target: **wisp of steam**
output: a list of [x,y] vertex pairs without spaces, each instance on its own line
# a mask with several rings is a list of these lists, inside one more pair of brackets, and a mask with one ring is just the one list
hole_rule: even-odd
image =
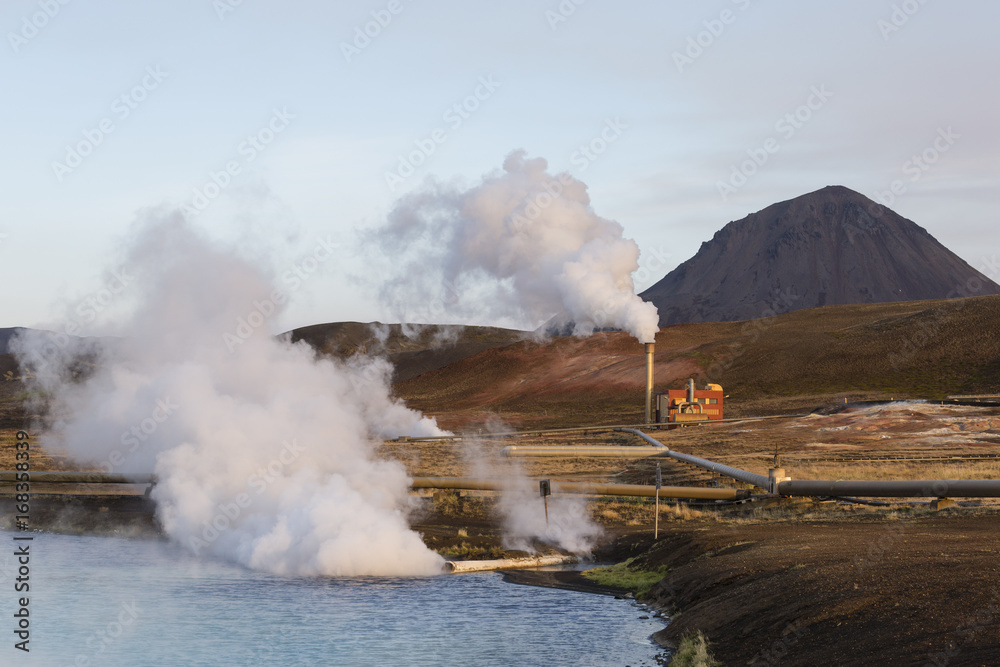
[[[507,156],[501,173],[491,174],[469,189],[435,184],[402,198],[391,213],[387,224],[374,233],[380,247],[392,258],[395,275],[382,289],[381,298],[407,321],[429,321],[443,314],[530,322],[531,327],[547,321],[573,324],[576,335],[588,335],[596,328],[622,328],[643,342],[653,342],[658,326],[657,308],[636,296],[631,274],[638,269],[639,248],[634,241],[624,238],[621,224],[599,217],[591,207],[586,185],[568,174],[549,175],[544,158],[526,159],[523,150]],[[437,312],[414,310],[414,304],[438,304]]]
[[503,544],[506,548],[534,552],[536,542],[554,545],[573,554],[587,554],[591,552],[597,540],[603,533],[601,527],[592,520],[586,500],[581,496],[561,495],[551,496],[546,500],[541,499],[538,483],[520,474],[515,473],[502,477],[504,485],[497,505],[504,522]]
[[206,240],[177,214],[141,223],[127,248],[127,263],[134,278],[127,288],[137,307],[116,325],[117,340],[100,342],[89,350],[94,365],[84,379],[69,379],[80,366],[80,339],[41,333],[23,337],[15,344],[23,366],[33,369],[41,389],[47,392],[53,428],[43,442],[112,473],[154,472],[159,480],[152,493],[165,533],[195,553],[211,555],[272,573],[307,575],[424,575],[440,572],[443,561],[408,527],[408,478],[401,463],[377,459],[375,450],[386,436],[442,434],[436,423],[391,398],[391,366],[385,361],[357,358],[345,362],[317,357],[310,347],[274,338],[266,323],[280,312],[284,301],[265,271],[232,250]]
[[[479,435],[466,434],[463,438],[463,452],[466,465],[473,477],[500,480],[501,490],[496,506],[503,524],[503,546],[508,549],[535,552],[539,543],[554,546],[574,554],[589,554],[604,531],[593,520],[586,501],[583,497],[566,495],[551,496],[546,500],[541,497],[538,481],[528,478],[515,460],[499,460],[490,458]],[[482,424],[491,437],[502,437],[513,432],[510,427],[496,416]]]

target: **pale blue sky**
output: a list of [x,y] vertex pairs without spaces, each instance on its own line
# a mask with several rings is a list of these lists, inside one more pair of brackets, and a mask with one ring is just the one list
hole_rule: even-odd
[[[65,309],[101,288],[101,272],[140,210],[186,203],[231,161],[240,170],[197,219],[209,233],[266,255],[279,273],[301,260],[326,236],[340,244],[340,254],[303,282],[278,329],[325,321],[391,319],[372,298],[379,282],[356,251],[356,229],[378,225],[399,194],[419,186],[426,176],[472,183],[519,147],[588,183],[596,213],[620,222],[644,250],[638,287],[645,288],[692,254],[724,224],[773,203],[836,183],[872,196],[898,179],[906,189],[890,206],[924,227],[970,263],[990,274],[1000,237],[995,225],[1000,196],[996,160],[1000,5],[986,0],[948,3],[851,0],[834,3],[747,0],[702,2],[420,2],[369,2],[341,3],[247,0],[223,13],[228,0],[165,2],[10,0],[0,5],[3,149],[0,153],[0,274],[6,287],[0,307],[0,326],[51,324]],[[780,149],[724,201],[718,184],[771,137]],[[393,192],[384,175],[439,127],[445,139]],[[114,129],[71,171],[56,175],[53,165],[103,122]],[[616,118],[626,129],[591,163],[573,154]],[[392,20],[348,61],[341,47],[381,11]],[[272,130],[282,129],[250,162],[247,136]],[[481,98],[466,118],[445,113],[478,89]],[[926,150],[935,161],[924,171],[905,163]],[[679,66],[675,54],[689,49],[689,39],[706,45]],[[797,111],[806,121],[775,126],[786,115]],[[561,5],[569,16],[555,23]]]

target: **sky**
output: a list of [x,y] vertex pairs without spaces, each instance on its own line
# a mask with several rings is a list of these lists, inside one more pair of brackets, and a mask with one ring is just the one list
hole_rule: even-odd
[[[519,148],[588,184],[593,211],[620,224],[642,249],[635,284],[644,290],[690,256],[724,224],[775,203],[837,183],[876,199],[920,225],[973,266],[998,278],[997,103],[1000,99],[1000,46],[994,36],[1000,3],[982,1],[846,0],[835,3],[747,0],[612,3],[595,0],[479,2],[174,0],[169,3],[61,0],[7,0],[0,5],[3,149],[0,153],[0,271],[5,287],[0,305],[0,326],[56,326],[70,312],[128,281],[128,267],[115,268],[123,240],[141,217],[181,208],[208,237],[236,245],[288,277],[290,306],[273,326],[279,331],[324,321],[393,319],[375,296],[383,281],[363,232],[383,226],[399,197],[435,181],[470,186],[500,169],[506,156]],[[466,322],[531,326],[516,322]]]

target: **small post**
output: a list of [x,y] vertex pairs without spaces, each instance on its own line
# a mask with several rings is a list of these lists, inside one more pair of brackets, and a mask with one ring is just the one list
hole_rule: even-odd
[[539,483],[540,495],[542,496],[545,509],[546,526],[548,527],[549,522],[547,508],[547,496],[551,494],[551,489],[550,480],[540,480]]
[[787,479],[784,469],[779,467],[773,467],[768,469],[768,491],[769,495],[778,495],[778,484]]
[[657,463],[656,478],[655,507],[654,530],[654,540],[658,540],[658,521],[659,493],[662,483],[661,468],[659,463]]

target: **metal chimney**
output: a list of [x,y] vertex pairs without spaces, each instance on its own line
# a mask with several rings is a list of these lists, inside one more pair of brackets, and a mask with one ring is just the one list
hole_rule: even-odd
[[653,384],[653,370],[655,343],[645,343],[646,363],[646,390],[645,413],[645,423],[652,423],[652,406]]

